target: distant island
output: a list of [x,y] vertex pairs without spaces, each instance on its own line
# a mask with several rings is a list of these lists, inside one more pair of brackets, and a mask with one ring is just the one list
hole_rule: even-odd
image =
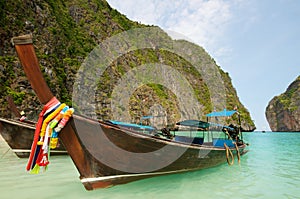
[[280,95],[275,97],[269,102],[265,112],[267,120],[272,131],[291,132],[300,132],[300,76],[298,76],[288,87],[286,91]]

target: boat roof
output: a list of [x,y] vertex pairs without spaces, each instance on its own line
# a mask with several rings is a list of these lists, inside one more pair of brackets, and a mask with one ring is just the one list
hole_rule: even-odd
[[155,115],[157,116],[150,115],[146,115],[148,116],[143,116],[142,115],[141,120],[149,119],[157,117],[165,117],[165,115]]
[[150,119],[154,117],[155,116],[142,116],[141,120],[142,119]]
[[197,120],[184,120],[180,122],[175,123],[177,124],[175,125],[187,126],[192,127],[203,128],[207,128],[209,127],[209,123],[203,121]]
[[113,124],[118,125],[125,127],[130,127],[143,129],[152,130],[156,130],[156,128],[151,126],[142,125],[131,123],[124,122],[113,120],[109,120],[107,121]]
[[205,115],[208,117],[224,117],[231,116],[238,111],[234,110],[228,110],[224,109],[223,111],[216,112],[212,112],[208,114]]

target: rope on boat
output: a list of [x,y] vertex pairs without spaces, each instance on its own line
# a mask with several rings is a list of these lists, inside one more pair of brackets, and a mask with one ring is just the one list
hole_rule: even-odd
[[[234,157],[232,152],[228,146],[227,146],[225,142],[224,145],[226,153],[226,158],[228,165],[233,165],[234,163]],[[231,157],[231,162],[230,160]]]
[[235,141],[235,146],[237,153],[238,162],[240,165],[240,154],[239,149],[236,142]]
[[2,159],[11,149],[12,148],[8,148],[6,152],[3,153],[0,159]]
[[[233,164],[234,160],[233,155],[230,149],[226,144],[225,142],[224,145],[224,146],[226,150],[226,156],[228,164],[231,165]],[[237,153],[238,162],[240,165],[240,154],[239,149],[237,145],[237,142],[234,142],[229,134],[227,130],[226,129],[226,133],[230,139],[231,140],[232,140],[235,146]],[[229,158],[229,154],[227,156],[228,151],[227,153],[227,150],[230,151],[231,154],[230,154],[232,157],[232,164],[229,163],[229,159],[227,158]]]
[[26,169],[31,173],[35,174],[39,173],[41,166],[45,171],[49,163],[50,149],[56,149],[58,142],[58,134],[61,130],[66,124],[74,112],[74,108],[69,108],[65,103],[61,104],[55,97],[47,103],[40,114],[38,122],[36,129],[34,140],[32,146],[30,155]]

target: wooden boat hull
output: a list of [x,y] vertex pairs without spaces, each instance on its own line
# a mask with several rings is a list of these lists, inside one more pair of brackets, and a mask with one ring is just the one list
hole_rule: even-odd
[[[125,130],[112,125],[78,116],[74,116],[68,126],[74,130],[74,134],[69,134],[67,130],[62,132],[61,137],[64,141],[66,136],[77,144],[72,149],[68,149],[69,144],[65,144],[79,171],[81,181],[87,190],[99,188],[103,188],[151,177],[161,175],[171,174],[202,169],[222,164],[227,161],[225,148],[219,148],[207,145],[191,145],[177,142],[152,136]],[[239,152],[243,153],[245,146],[243,145],[239,147]],[[236,155],[236,149],[232,147],[231,151]]]
[[[17,120],[13,120],[0,118],[0,131],[1,135],[3,138],[7,143],[15,154],[20,158],[25,158],[29,157],[31,147],[33,140],[35,128],[35,126],[36,125],[23,122],[21,122]],[[67,153],[63,145],[60,145],[56,150],[50,151],[51,155],[66,155]]]

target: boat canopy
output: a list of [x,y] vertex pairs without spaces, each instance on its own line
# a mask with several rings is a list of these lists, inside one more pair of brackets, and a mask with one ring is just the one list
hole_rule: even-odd
[[109,120],[107,121],[113,124],[125,127],[130,127],[135,128],[144,129],[152,131],[156,130],[157,129],[151,126],[141,125],[132,123],[128,123],[119,121],[111,120]]
[[154,117],[155,116],[144,116],[140,119],[142,120],[146,119],[150,119]]
[[212,112],[208,114],[205,115],[208,117],[224,117],[231,116],[238,111],[232,110],[228,110],[224,109],[223,111],[217,112]]
[[203,128],[207,128],[209,127],[209,123],[203,121],[197,120],[184,120],[180,122],[175,123],[177,124],[175,125],[187,126],[192,127]]
[[150,115],[146,116],[142,116],[141,119],[141,120],[150,119],[158,117],[165,117],[165,115],[159,115],[155,116]]

